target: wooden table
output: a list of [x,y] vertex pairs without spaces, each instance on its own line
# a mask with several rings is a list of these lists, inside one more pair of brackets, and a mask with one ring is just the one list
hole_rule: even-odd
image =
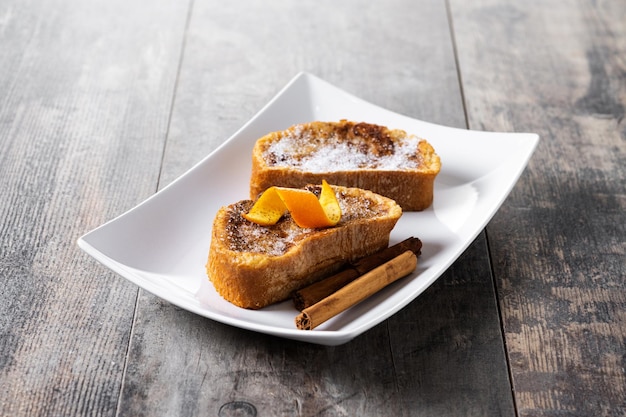
[[[626,414],[626,233],[626,1],[389,0],[385,2],[257,0],[243,2],[160,0],[113,1],[5,0],[0,5],[0,275],[0,415],[7,416],[529,416],[620,416]],[[122,279],[77,249],[78,236],[131,208],[171,182],[234,133],[302,69],[312,73],[372,103],[428,122],[476,130],[537,132],[542,138],[534,157],[499,212],[458,261],[420,297],[391,318],[347,344],[331,347],[296,342],[230,327],[181,310]]]

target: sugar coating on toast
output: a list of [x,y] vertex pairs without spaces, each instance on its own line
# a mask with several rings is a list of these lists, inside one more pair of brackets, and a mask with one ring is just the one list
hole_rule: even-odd
[[[301,228],[292,220],[288,213],[279,222],[272,226],[263,226],[247,221],[241,216],[253,206],[252,200],[245,200],[234,204],[228,214],[225,242],[230,250],[237,252],[257,253],[269,256],[279,256],[284,254],[292,247],[309,235],[319,233],[318,229]],[[369,199],[339,191],[336,195],[342,212],[342,216],[338,226],[357,219],[365,220],[383,215],[389,211],[389,206]],[[320,186],[307,186],[306,188],[319,195]]]
[[250,198],[254,199],[263,191],[272,186],[298,188],[308,184],[316,184],[324,180],[332,184],[369,190],[392,199],[406,211],[419,211],[427,209],[433,202],[435,178],[441,169],[441,161],[431,144],[426,140],[401,130],[362,122],[341,120],[337,122],[315,121],[292,126],[286,130],[271,132],[256,141],[252,154],[252,169],[250,181]]
[[390,130],[382,126],[363,123],[344,123],[296,125],[282,132],[278,132],[263,152],[263,156],[268,166],[287,167],[313,173],[319,173],[331,171],[344,171],[362,169],[389,170],[402,170],[417,169],[424,163],[423,157],[418,151],[418,145],[423,139],[400,130]]

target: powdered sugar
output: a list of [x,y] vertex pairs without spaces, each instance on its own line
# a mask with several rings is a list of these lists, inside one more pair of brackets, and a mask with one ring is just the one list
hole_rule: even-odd
[[360,169],[395,170],[417,169],[420,162],[418,158],[418,145],[421,139],[412,135],[407,135],[402,138],[397,138],[384,144],[377,144],[372,141],[359,141],[359,137],[348,140],[331,135],[323,138],[297,126],[287,132],[278,140],[273,141],[264,152],[264,156],[271,166],[295,168],[306,172],[317,173],[355,170]]
[[[227,237],[226,241],[231,250],[263,254],[269,256],[278,256],[284,254],[296,243],[314,230],[299,227],[290,219],[283,219],[274,226],[262,226],[245,220],[241,217],[240,212],[234,209],[232,215],[233,221],[228,223],[227,230]],[[285,217],[290,217],[287,213]]]

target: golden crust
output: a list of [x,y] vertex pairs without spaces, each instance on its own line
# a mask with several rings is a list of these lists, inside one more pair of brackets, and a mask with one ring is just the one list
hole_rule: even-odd
[[[251,206],[252,201],[246,200],[221,208],[215,217],[208,261],[206,267],[208,275],[218,293],[233,304],[244,308],[257,309],[289,298],[293,292],[336,271],[347,262],[376,252],[388,246],[390,233],[402,213],[401,208],[392,200],[365,190],[333,186],[343,211],[342,219],[337,226],[324,229],[303,229],[298,227],[287,214],[276,226],[266,227],[249,222],[241,216]],[[317,187],[311,187],[312,191],[317,191]]]
[[395,200],[406,211],[420,211],[430,206],[433,200],[434,180],[440,170],[440,158],[427,141],[408,134],[401,130],[391,130],[381,126],[342,120],[338,122],[314,122],[292,126],[288,130],[273,132],[257,140],[252,155],[252,172],[250,184],[250,198],[256,198],[258,194],[271,186],[300,187],[312,183],[321,183],[322,178],[333,184],[370,190]]

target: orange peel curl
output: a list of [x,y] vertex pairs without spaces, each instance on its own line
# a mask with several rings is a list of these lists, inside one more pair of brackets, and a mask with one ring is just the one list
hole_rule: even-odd
[[324,179],[319,200],[315,194],[308,190],[282,187],[270,187],[259,197],[248,213],[243,214],[243,217],[252,222],[265,226],[275,225],[288,210],[297,225],[303,228],[321,228],[334,226],[341,220],[341,209],[333,189]]

